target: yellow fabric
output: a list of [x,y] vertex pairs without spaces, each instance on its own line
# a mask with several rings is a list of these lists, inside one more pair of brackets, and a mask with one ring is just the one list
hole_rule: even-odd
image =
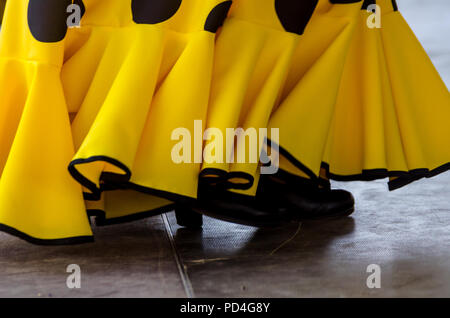
[[[171,154],[176,141],[171,140],[172,132],[177,128],[185,128],[194,132],[194,120],[201,120],[205,126],[213,61],[215,34],[203,29],[209,15],[218,5],[225,4],[223,0],[197,0],[183,1],[176,14],[167,21],[153,25],[133,23],[130,8],[130,1],[104,1],[92,0],[86,2],[86,13],[82,21],[82,28],[69,30],[66,48],[66,60],[61,73],[70,110],[77,113],[73,120],[72,129],[77,152],[74,161],[98,157],[97,161],[75,165],[76,170],[99,189],[101,185],[100,178],[102,173],[127,174],[123,167],[103,161],[104,157],[111,158],[125,166],[131,175],[126,186],[136,185],[144,189],[150,189],[183,197],[195,198],[197,194],[198,175],[200,170],[200,163],[174,164]],[[161,199],[138,196],[139,208],[122,210],[130,214],[162,207]],[[112,203],[106,203],[106,218],[115,218],[118,212]],[[128,193],[119,197],[123,205],[134,199],[136,195]],[[103,200],[112,200],[113,196],[105,195]],[[85,71],[83,75],[78,74],[81,66]],[[172,202],[165,200],[167,207]],[[115,204],[120,200],[114,196]],[[89,193],[93,189],[84,189]]]
[[[299,36],[284,30],[276,14],[273,0],[236,0],[216,42],[214,71],[208,115],[207,127],[219,129],[224,137],[226,143],[221,162],[209,162],[211,158],[206,158],[202,169],[217,169],[227,172],[237,171],[246,173],[254,177],[257,173],[258,163],[229,163],[236,160],[237,145],[240,141],[243,146],[243,137],[236,139],[227,138],[226,128],[255,128],[259,133],[259,128],[265,128],[270,114],[284,82]],[[247,183],[235,177],[234,183]],[[248,142],[247,147],[243,153],[248,153]],[[207,141],[205,147],[212,143]],[[258,158],[261,149],[258,148]]]
[[[285,99],[298,83],[311,69],[316,63],[324,59],[326,54],[331,55],[330,50],[337,50],[337,45],[331,46],[337,41],[342,41],[341,38],[348,42],[348,37],[353,34],[355,26],[355,21],[362,5],[361,1],[353,3],[341,4],[333,4],[328,0],[320,0],[310,22],[306,28],[305,33],[301,38],[296,48],[288,77],[284,86],[281,100]],[[341,58],[345,58],[345,47],[344,51],[340,52]],[[330,74],[339,79],[339,72]]]
[[[386,58],[392,93],[405,159],[409,170],[424,168],[432,170],[450,161],[450,126],[447,119],[450,118],[450,93],[424,50],[399,12],[389,12],[389,4],[386,0],[378,2],[384,12],[388,12],[383,16],[384,27],[380,30],[384,53]],[[402,39],[403,45],[397,40]]]
[[[100,223],[114,223],[172,209],[174,201],[195,199],[200,175],[223,178],[241,194],[255,195],[259,179],[259,163],[228,163],[242,145],[248,161],[250,153],[244,136],[227,140],[226,128],[270,128],[280,128],[280,168],[298,176],[327,178],[325,168],[335,177],[365,178],[360,174],[367,170],[392,171],[392,182],[406,177],[395,172],[415,170],[426,171],[438,168],[450,161],[450,129],[446,122],[450,115],[449,93],[430,61],[399,13],[393,11],[391,0],[377,1],[383,10],[382,29],[367,29],[366,22],[369,13],[361,9],[362,2],[333,4],[328,0],[320,0],[310,13],[306,7],[316,1],[235,0],[219,34],[213,20],[225,15],[231,2],[222,0],[191,0],[162,2],[165,16],[160,22],[157,16],[141,16],[132,0],[84,0],[85,9],[80,28],[64,29],[66,10],[55,20],[53,13],[30,14],[30,0],[8,1],[0,42],[0,228],[33,242],[46,244],[90,241],[92,236],[88,215],[98,215]],[[226,140],[222,163],[200,162],[192,148],[191,163],[176,164],[171,152],[178,141],[171,138],[175,129],[184,128],[191,132],[188,144],[208,150],[214,140],[199,144],[194,127],[196,120],[200,129],[217,128]],[[257,154],[258,159],[265,136],[259,135]],[[73,1],[65,0],[52,8],[62,8]],[[299,6],[307,11],[296,12]]]
[[90,215],[97,215],[96,224],[98,225],[102,225],[110,223],[126,221],[129,218],[138,218],[155,215],[161,212],[167,212],[173,210],[173,204],[168,200],[143,193],[133,190],[114,190],[103,192],[100,200],[96,201],[86,201],[86,207]]
[[[132,172],[130,182],[145,187],[189,197],[196,197],[198,176],[200,164],[174,164],[170,153],[175,143],[171,141],[172,130],[182,127],[194,132],[194,120],[201,120],[205,123],[213,60],[215,34],[204,30],[204,25],[209,14],[222,0],[197,0],[183,1],[175,15],[167,21],[154,25],[133,23],[128,1],[108,1],[86,1],[86,15],[83,19],[83,28],[73,29],[67,40],[86,38],[82,47],[66,61],[63,70],[63,81],[68,101],[73,111],[78,111],[72,126],[75,143],[78,149],[75,160],[101,156],[115,159],[124,165]],[[85,177],[98,186],[101,173],[108,172],[125,174],[124,170],[109,164],[96,162],[76,165],[76,169]],[[80,80],[76,75],[81,64],[86,68],[86,80]],[[98,23],[99,15],[103,21]]]
[[84,205],[81,187],[68,173],[67,166],[74,154],[69,118],[62,88],[59,77],[63,58],[63,42],[49,43],[38,42],[30,33],[27,27],[27,9],[28,1],[24,0],[8,1],[0,38],[0,221],[2,228],[6,226],[10,231],[17,230],[34,239],[50,240],[83,237],[88,237],[92,235]]
[[[295,51],[289,74],[280,97],[285,110],[280,110],[277,115],[272,117],[269,128],[280,128],[280,138],[283,147],[287,138],[297,139],[298,134],[290,135],[290,131],[276,117],[288,116],[291,108],[296,108],[296,104],[303,105],[315,105],[308,110],[304,109],[294,110],[290,116],[294,119],[299,119],[295,125],[301,125],[303,121],[300,116],[314,116],[314,120],[310,117],[311,121],[305,120],[312,132],[321,129],[315,125],[320,125],[325,132],[329,121],[327,114],[331,105],[330,100],[334,100],[342,74],[344,61],[346,57],[351,38],[354,34],[362,2],[342,4],[332,4],[328,1],[319,1],[317,8]],[[289,173],[305,178],[311,178],[308,174],[290,161],[280,153],[280,168]],[[316,135],[318,139],[311,141],[310,146],[322,144],[324,136]],[[303,112],[314,111],[314,115],[297,114],[298,111]],[[294,121],[291,129],[295,129]],[[288,96],[291,101],[285,101]],[[322,151],[316,147],[315,151]],[[281,103],[277,103],[278,108]]]
[[[84,0],[85,11],[80,28],[69,28],[64,39],[41,41],[39,30],[31,31],[27,17],[31,2],[27,0],[9,2],[1,37],[0,83],[3,91],[0,95],[0,222],[5,230],[36,243],[50,244],[69,241],[51,241],[55,239],[88,238],[92,235],[86,210],[104,209],[106,219],[111,221],[146,211],[172,207],[172,202],[156,196],[140,194],[130,190],[108,192],[99,197],[104,185],[101,179],[106,172],[120,179],[115,186],[136,188],[140,191],[155,190],[157,194],[166,192],[188,197],[196,197],[200,164],[188,164],[176,165],[171,159],[171,134],[174,128],[185,127],[191,130],[195,119],[205,122],[213,62],[215,31],[210,15],[224,0],[195,0],[183,1],[172,17],[166,21],[151,24],[133,19],[132,0]],[[57,28],[46,21],[45,31],[54,37],[49,29]],[[71,162],[70,172],[82,186],[71,177],[67,169]],[[44,12],[41,19],[51,16]],[[83,203],[83,191],[88,201]]]
[[[318,176],[325,163],[330,176],[338,180],[369,179],[388,176],[400,177],[412,181],[421,176],[432,176],[427,171],[443,167],[450,162],[450,126],[445,122],[450,115],[450,94],[428,57],[399,12],[394,10],[391,0],[376,1],[381,6],[382,18],[382,29],[369,29],[367,23],[370,13],[365,10],[360,10],[357,26],[352,35],[348,53],[343,53],[348,44],[336,40],[312,66],[300,66],[309,70],[294,85],[285,89],[289,92],[271,119],[270,127],[280,127],[281,146],[310,172]],[[404,185],[407,181],[397,185],[391,184],[392,188]]]
[[[257,153],[261,154],[261,147],[266,136],[259,133],[259,128],[267,128],[269,118],[281,97],[287,93],[298,75],[302,75],[302,69],[313,63],[338,35],[342,30],[347,28],[353,11],[361,4],[332,4],[327,0],[319,0],[304,35],[288,32],[283,27],[280,17],[276,13],[273,0],[236,0],[217,40],[216,46],[214,71],[208,115],[207,127],[217,128],[226,136],[226,128],[257,129],[260,147]],[[249,138],[241,135],[236,138],[226,138],[227,145],[223,151],[222,162],[204,163],[202,169],[217,169],[227,173],[242,172],[253,178],[258,178],[259,163],[249,163]],[[230,176],[228,182],[239,184],[246,183],[246,179]],[[236,156],[240,149],[246,156],[246,163],[239,163]],[[320,37],[308,36],[308,31],[314,33]],[[311,43],[315,44],[308,50],[304,48]],[[247,193],[254,193],[255,186]],[[293,63],[293,60],[302,62],[302,64]],[[206,147],[215,140],[206,142]],[[343,59],[341,50],[338,57]]]

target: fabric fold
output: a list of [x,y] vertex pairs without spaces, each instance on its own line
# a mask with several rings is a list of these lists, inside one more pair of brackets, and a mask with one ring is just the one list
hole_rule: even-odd
[[[430,177],[449,169],[450,155],[449,151],[450,131],[444,121],[450,110],[450,95],[427,55],[401,15],[394,0],[365,1],[359,14],[347,53],[341,53],[345,58],[338,84],[335,88],[335,98],[326,99],[323,95],[311,94],[314,90],[313,81],[328,83],[325,68],[315,76],[309,75],[321,65],[321,59],[317,60],[290,91],[271,118],[271,125],[283,127],[281,131],[289,136],[281,139],[281,152],[288,160],[282,160],[281,168],[294,174],[304,173],[313,179],[325,178],[343,181],[380,179],[390,177],[389,188],[393,190],[424,177]],[[376,13],[381,20],[381,28],[370,28],[368,22]],[[381,12],[367,11],[370,4],[377,5]],[[300,118],[300,122],[290,123],[288,117]],[[312,99],[303,101],[309,93]],[[328,109],[322,109],[319,105],[327,105]],[[317,111],[320,116],[311,117]],[[303,93],[295,94],[304,87]],[[328,84],[326,92],[331,92]]]
[[[2,90],[0,97],[0,229],[34,243],[47,245],[91,242],[93,238],[83,200],[81,186],[70,175],[67,170],[67,164],[74,154],[69,117],[60,79],[63,51],[63,39],[52,38],[55,34],[53,29],[43,21],[40,27],[38,18],[29,10],[28,0],[8,1],[0,42],[0,86]],[[33,18],[34,23],[27,23]]]

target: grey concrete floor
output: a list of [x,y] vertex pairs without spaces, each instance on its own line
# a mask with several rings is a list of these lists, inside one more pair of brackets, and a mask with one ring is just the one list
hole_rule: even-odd
[[[173,214],[111,227],[95,228],[96,243],[79,246],[57,247],[35,246],[0,232],[0,297],[252,297],[443,297],[450,297],[450,172],[435,178],[418,182],[394,192],[388,192],[384,181],[372,182],[334,183],[335,187],[344,188],[353,192],[357,201],[356,213],[351,217],[327,222],[309,222],[282,229],[261,230],[222,222],[205,217],[204,230],[186,230],[177,226]],[[397,0],[402,11],[448,85],[450,81],[450,2],[446,0]],[[81,289],[69,290],[66,285],[68,264],[79,264],[82,272]],[[367,267],[372,263],[381,267],[381,289],[370,289],[366,287]]]
[[[180,228],[175,225],[173,216],[169,216],[177,247],[196,296],[246,297],[427,297],[450,296],[450,173],[431,180],[425,180],[393,193],[387,193],[385,182],[334,184],[340,188],[345,188],[353,192],[357,200],[356,212],[352,217],[325,222],[308,222],[285,229],[259,230],[208,219],[203,231],[195,232]],[[365,271],[370,263],[381,266],[381,289],[369,289],[365,283],[369,274]]]
[[[73,246],[51,247],[35,246],[0,232],[0,297],[185,297],[185,293],[167,236],[163,221],[160,217],[116,226],[94,228],[96,242],[92,244]],[[67,289],[66,280],[69,275],[65,270],[69,264],[78,264],[81,269],[81,289]]]
[[[34,246],[6,234],[0,234],[0,297],[240,297],[450,297],[450,172],[432,179],[423,180],[394,192],[388,192],[384,181],[373,182],[335,183],[335,187],[348,189],[354,193],[357,201],[356,212],[352,217],[324,222],[307,222],[280,229],[259,229],[226,223],[206,217],[203,230],[188,230],[177,226],[173,213],[123,225],[95,228],[96,243],[81,246],[53,247]],[[78,264],[82,268],[81,289],[69,290],[66,285],[68,264]],[[369,264],[378,264],[381,269],[381,289],[369,289],[366,284]]]

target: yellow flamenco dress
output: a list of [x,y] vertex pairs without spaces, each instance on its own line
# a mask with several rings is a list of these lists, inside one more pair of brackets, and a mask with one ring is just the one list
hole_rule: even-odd
[[[275,110],[280,101],[284,98],[312,64],[321,59],[320,68],[316,68],[315,73],[326,71],[333,77],[330,81],[338,81],[343,67],[344,61],[357,20],[357,14],[361,6],[361,0],[347,1],[313,0],[309,1],[271,0],[258,1],[254,0],[235,0],[216,42],[215,61],[208,114],[207,128],[214,129],[210,135],[206,134],[207,140],[205,144],[205,161],[202,167],[202,179],[213,183],[226,181],[228,187],[241,194],[254,195],[258,187],[261,164],[260,156],[266,136],[259,130],[267,128],[270,116]],[[252,129],[257,131],[259,147],[256,152],[257,162],[250,160],[255,151],[249,148],[250,142],[256,142],[244,133]],[[213,148],[217,138],[224,138],[227,146],[217,152],[212,151],[212,158],[208,158],[209,150]],[[228,128],[242,128],[241,133],[229,139]],[[322,89],[321,95],[333,96],[332,87],[330,92]],[[304,61],[303,65],[292,62],[297,60]],[[318,85],[327,85],[322,80]],[[262,131],[271,135],[271,130]],[[244,154],[245,158],[239,158],[239,154]]]
[[92,231],[86,214],[81,187],[69,174],[67,167],[74,154],[70,122],[60,77],[64,53],[64,38],[66,31],[66,17],[57,12],[65,12],[65,4],[62,0],[58,5],[44,8],[40,6],[43,2],[30,2],[26,0],[14,0],[7,3],[0,37],[0,226],[2,230],[37,244],[66,244],[92,241]]
[[[66,244],[93,241],[88,215],[96,215],[98,225],[122,222],[173,210],[175,203],[189,203],[197,198],[199,182],[224,183],[233,191],[254,195],[258,184],[261,153],[266,136],[259,135],[255,162],[249,162],[251,154],[245,133],[228,139],[227,128],[267,129],[268,139],[274,141],[271,128],[279,128],[280,168],[289,174],[313,179],[332,178],[341,180],[370,179],[389,176],[391,189],[422,177],[427,177],[448,169],[450,128],[443,121],[450,116],[449,92],[391,0],[377,1],[382,10],[383,29],[368,29],[367,20],[371,14],[365,9],[375,1],[341,0],[233,0],[8,0],[0,41],[0,229],[36,244]],[[77,4],[81,9],[81,27],[67,29],[67,6]],[[217,138],[225,138],[225,149],[216,148]],[[245,154],[244,163],[236,158],[239,153]]]
[[[401,15],[394,0],[366,1],[359,14],[359,21],[352,38],[338,85],[334,84],[330,93],[330,82],[335,75],[326,71],[314,72],[326,60],[325,55],[313,64],[299,67],[308,67],[308,71],[293,85],[288,83],[287,94],[271,118],[269,127],[280,127],[281,169],[295,175],[306,175],[316,181],[329,178],[343,181],[358,180],[370,180],[389,177],[389,189],[394,190],[420,178],[433,176],[450,169],[450,127],[447,122],[450,117],[450,94],[427,55]],[[376,13],[381,15],[381,28],[369,27]],[[368,12],[369,5],[379,5],[379,12]],[[303,66],[303,61],[299,59],[294,62]]]
[[[231,1],[210,0],[160,1],[119,0],[99,1],[20,0],[8,2],[1,36],[0,93],[0,219],[1,229],[37,244],[61,244],[93,241],[88,215],[98,215],[97,223],[108,224],[130,220],[172,209],[174,204],[166,198],[187,199],[196,197],[200,164],[177,164],[172,160],[173,130],[181,127],[192,130],[195,119],[205,122],[213,64],[215,33],[226,17]],[[67,7],[74,3],[80,6],[82,13],[81,27],[67,29]]]
[[[320,30],[327,37],[316,40],[324,47],[328,46],[349,23],[348,19],[335,11],[344,11],[349,8],[348,4],[333,4],[327,0],[296,1],[282,0],[235,0],[218,38],[216,44],[215,61],[210,103],[208,110],[207,127],[217,129],[226,137],[228,128],[240,128],[247,133],[249,129],[255,129],[258,134],[257,160],[251,160],[250,137],[243,133],[237,134],[235,138],[226,138],[226,146],[220,150],[221,156],[213,152],[214,160],[205,156],[205,162],[202,167],[202,177],[216,182],[221,179],[229,183],[230,188],[243,190],[247,194],[254,194],[258,183],[259,173],[259,158],[266,135],[260,132],[260,128],[267,128],[269,118],[282,95],[293,60],[299,53],[304,31],[310,24],[317,26],[314,20],[326,21],[326,27]],[[212,133],[210,137],[207,133],[206,149],[215,142],[216,134]],[[246,158],[238,158],[238,154],[244,154]]]
[[[210,0],[158,1],[118,0],[114,1],[84,0],[85,12],[80,29],[70,29],[67,39],[67,58],[62,69],[62,77],[69,108],[75,113],[72,125],[73,135],[77,151],[69,167],[72,176],[83,185],[88,209],[91,214],[100,214],[96,224],[110,224],[161,213],[173,209],[172,199],[178,202],[185,202],[196,198],[200,164],[190,147],[179,151],[189,159],[181,163],[174,160],[173,153],[179,138],[186,138],[189,145],[195,145],[199,141],[194,134],[187,136],[175,134],[177,130],[193,132],[195,124],[200,123],[200,130],[204,129],[207,111],[213,63],[215,33],[226,17],[232,1]],[[79,75],[80,66],[85,74]],[[196,147],[202,147],[202,140]]]

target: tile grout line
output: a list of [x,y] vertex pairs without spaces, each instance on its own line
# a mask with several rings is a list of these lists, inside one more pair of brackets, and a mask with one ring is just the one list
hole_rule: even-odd
[[195,298],[194,291],[186,270],[182,263],[181,257],[177,250],[175,241],[173,236],[171,227],[168,219],[166,214],[162,214],[161,216],[163,220],[165,227],[167,236],[170,243],[175,261],[178,269],[187,298]]

